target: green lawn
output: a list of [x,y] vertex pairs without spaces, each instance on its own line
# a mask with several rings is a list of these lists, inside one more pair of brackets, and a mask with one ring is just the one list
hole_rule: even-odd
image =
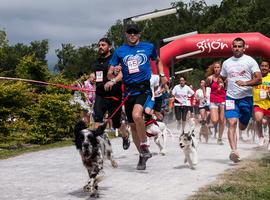
[[233,169],[228,171],[220,176],[216,182],[199,190],[196,194],[189,198],[189,200],[236,200],[270,200],[270,153],[266,153],[262,159],[242,161],[237,167]]

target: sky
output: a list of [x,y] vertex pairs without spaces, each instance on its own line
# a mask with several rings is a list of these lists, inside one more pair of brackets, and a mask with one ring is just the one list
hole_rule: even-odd
[[[23,43],[28,45],[31,41],[48,39],[50,48],[47,57],[49,64],[55,64],[56,62],[55,49],[61,48],[61,44],[71,43],[77,46],[86,46],[96,42],[105,35],[108,29],[119,20],[133,16],[171,7],[172,0],[87,0],[0,0],[0,30],[4,30],[6,32],[10,45],[13,45],[17,43]],[[207,5],[220,4],[221,0],[206,0]],[[188,2],[190,0],[184,0],[184,2]]]

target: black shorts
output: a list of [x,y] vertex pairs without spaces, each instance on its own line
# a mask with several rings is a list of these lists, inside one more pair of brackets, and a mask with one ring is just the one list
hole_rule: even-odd
[[189,110],[191,114],[192,113],[194,112],[194,107],[192,106],[188,106],[188,112]]
[[210,110],[209,106],[205,106],[203,107],[199,107],[199,110],[205,109],[206,111],[210,111]]
[[186,117],[188,112],[188,106],[176,106],[174,107],[175,109],[175,116],[177,120],[179,120],[186,121]]
[[[96,95],[94,106],[94,113],[93,117],[95,122],[103,123],[104,119],[104,115],[105,115],[107,111],[108,113],[109,118],[116,110],[120,105],[121,103],[121,99],[117,100],[109,98],[105,98],[98,95]],[[119,128],[121,125],[121,107],[115,114],[112,119],[113,127],[114,128]]]
[[[131,96],[130,95],[125,103],[125,112],[129,123],[134,123],[134,121],[132,115],[133,109],[135,104],[143,105],[142,106],[143,108],[146,102],[149,97],[149,94],[145,93],[142,93],[142,94]],[[151,99],[151,96],[150,97]]]

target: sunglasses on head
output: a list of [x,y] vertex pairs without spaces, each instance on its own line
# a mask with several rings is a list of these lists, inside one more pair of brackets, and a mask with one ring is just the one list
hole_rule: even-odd
[[135,30],[131,29],[132,30],[128,30],[127,33],[130,34],[138,34],[139,32]]
[[243,45],[233,45],[233,48],[243,48]]

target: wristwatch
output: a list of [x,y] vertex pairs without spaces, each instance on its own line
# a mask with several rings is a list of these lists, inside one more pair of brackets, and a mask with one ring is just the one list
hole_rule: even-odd
[[160,78],[161,77],[165,77],[165,74],[163,73],[159,73]]

